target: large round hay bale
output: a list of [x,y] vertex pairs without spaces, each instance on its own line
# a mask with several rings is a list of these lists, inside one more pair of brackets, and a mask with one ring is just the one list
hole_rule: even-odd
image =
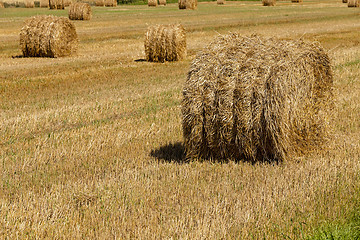
[[78,42],[76,30],[74,25],[68,18],[62,17],[38,15],[30,18],[25,21],[20,33],[20,44],[24,57],[57,57],[68,56],[75,53],[77,49],[77,42]]
[[165,6],[166,4],[166,0],[159,0],[159,5],[161,5]]
[[64,1],[62,0],[49,0],[49,8],[52,9],[63,9],[65,8]]
[[359,0],[348,0],[348,7],[359,7]]
[[276,0],[262,0],[263,6],[275,6],[276,2]]
[[188,158],[242,159],[252,161],[266,161],[277,160],[281,161],[319,146],[326,138],[332,102],[332,72],[329,58],[321,46],[316,43],[306,43],[302,41],[289,41],[263,38],[258,36],[242,37],[236,34],[232,34],[224,36],[220,36],[195,58],[190,68],[183,92],[182,109],[182,122],[186,153]]
[[115,0],[104,0],[104,5],[107,7],[116,7],[117,5],[117,1]]
[[186,34],[185,30],[181,24],[174,24],[170,25],[160,25],[150,26],[147,31],[145,37],[145,42],[144,44],[145,48],[146,60],[153,62],[176,61],[183,60],[186,56]]
[[35,6],[34,1],[32,0],[26,0],[24,1],[25,7],[26,8],[34,8]]
[[217,0],[217,4],[220,5],[221,5],[225,4],[225,0]]
[[40,0],[40,8],[49,8],[49,0]]
[[148,0],[148,6],[152,7],[153,6],[157,7],[156,6],[158,5],[157,0]]
[[178,0],[178,3],[179,9],[190,9],[194,10],[198,8],[197,7],[198,1],[196,0]]
[[87,3],[82,3],[78,2],[70,5],[69,10],[69,19],[74,20],[90,20],[92,16],[92,11],[90,5]]

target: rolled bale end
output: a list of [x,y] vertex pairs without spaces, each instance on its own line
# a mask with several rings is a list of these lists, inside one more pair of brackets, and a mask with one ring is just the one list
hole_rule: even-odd
[[198,1],[196,0],[186,0],[186,9],[189,9],[193,10],[197,9]]
[[157,0],[148,0],[148,6],[151,7],[156,7],[158,5]]
[[325,142],[327,135],[332,106],[332,89],[333,81],[330,61],[328,56],[321,46],[316,43],[306,43],[302,41],[288,41],[273,39],[266,39],[258,36],[242,37],[236,34],[232,34],[224,36],[220,36],[195,58],[191,65],[183,91],[182,110],[182,124],[185,149],[187,158],[203,158],[247,160],[252,162],[263,161],[283,161],[315,149]]
[[166,0],[159,0],[159,5],[167,6],[166,5]]
[[359,0],[348,0],[348,7],[359,7]]
[[40,8],[49,8],[49,0],[40,0]]
[[25,0],[25,2],[24,0],[25,8],[34,8],[35,6],[34,1],[30,0]]
[[144,45],[145,47],[146,60],[150,62],[180,61],[186,57],[186,32],[181,24],[174,24],[170,25],[162,25],[150,26],[146,32]]
[[91,7],[88,3],[82,3],[78,2],[71,5],[70,4],[69,13],[69,19],[72,20],[90,20],[92,16],[92,12]]
[[20,45],[24,57],[60,57],[72,55],[76,53],[78,41],[76,30],[74,25],[68,18],[62,17],[38,15],[30,18],[26,20],[20,32]]
[[217,0],[217,4],[220,5],[221,5],[225,4],[225,0]]
[[115,0],[104,0],[104,3],[105,7],[116,7],[117,5],[117,1]]
[[263,6],[275,6],[276,2],[276,0],[262,0]]
[[105,6],[104,1],[105,0],[96,0],[95,2],[95,6],[99,6],[104,7]]

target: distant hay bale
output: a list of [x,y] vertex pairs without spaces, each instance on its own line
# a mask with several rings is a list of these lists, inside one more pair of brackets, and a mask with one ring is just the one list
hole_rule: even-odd
[[304,1],[302,0],[291,0],[292,3],[302,3]]
[[107,7],[116,7],[117,5],[117,1],[115,0],[104,0],[104,5]]
[[359,0],[348,0],[348,7],[359,7]]
[[148,6],[157,6],[158,4],[157,5],[157,0],[148,0]]
[[62,0],[49,0],[49,8],[52,9],[64,9],[65,5],[64,7],[64,1]]
[[73,55],[77,49],[77,42],[78,42],[76,30],[74,25],[68,18],[62,17],[38,15],[30,18],[26,20],[20,32],[20,44],[24,57],[59,57]]
[[165,6],[166,4],[166,0],[159,0],[159,5],[161,5]]
[[49,8],[49,0],[40,0],[40,8]]
[[203,51],[197,55],[190,68],[183,92],[182,109],[182,122],[186,154],[188,158],[243,159],[254,162],[259,161],[284,160],[315,148],[324,142],[327,135],[330,112],[332,107],[332,87],[333,81],[330,61],[328,56],[318,43],[306,43],[302,41],[289,41],[263,38],[258,36],[240,37],[237,33],[224,36],[220,36]]
[[275,6],[276,2],[276,0],[262,0],[263,6]]
[[96,0],[95,2],[95,6],[103,6],[101,7],[105,6],[104,0]]
[[90,20],[92,16],[92,11],[90,5],[87,3],[82,3],[78,2],[70,5],[69,10],[69,19],[72,20]]
[[0,8],[4,8],[4,3],[0,1]]
[[225,0],[217,0],[217,4],[220,5],[221,5],[225,4]]
[[347,0],[342,0],[343,3],[347,3],[349,1]]
[[24,1],[25,7],[26,8],[34,8],[35,6],[34,1],[32,0],[26,0]]
[[170,25],[160,25],[150,26],[147,31],[145,37],[145,42],[144,44],[145,48],[146,60],[153,62],[176,61],[183,60],[186,56],[186,34],[185,30],[181,24],[174,24]]
[[63,0],[64,6],[65,7],[71,6],[70,5],[74,2],[72,0]]
[[191,9],[193,10],[197,8],[198,2],[197,0],[178,0],[178,3],[179,9]]

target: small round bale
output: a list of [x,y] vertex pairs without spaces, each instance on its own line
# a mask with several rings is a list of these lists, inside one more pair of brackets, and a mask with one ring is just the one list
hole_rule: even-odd
[[276,2],[276,0],[262,0],[263,6],[275,6]]
[[104,7],[105,6],[104,1],[105,0],[96,0],[95,2],[95,6],[99,6]]
[[225,4],[225,0],[217,0],[217,4],[220,5],[221,5]]
[[342,0],[342,3],[347,3],[349,1],[347,0]]
[[117,5],[117,1],[115,0],[104,0],[104,3],[105,7],[116,7]]
[[4,8],[4,4],[1,0],[0,3],[0,8]]
[[62,0],[49,0],[49,8],[52,9],[63,9],[65,8],[64,3],[64,1]]
[[178,3],[179,9],[190,9],[194,10],[197,9],[198,1],[196,0],[178,0]]
[[157,0],[148,0],[148,6],[151,7],[156,7],[158,5]]
[[179,9],[186,9],[186,0],[178,0],[178,3]]
[[24,1],[25,7],[26,8],[34,8],[35,6],[34,1],[32,0],[26,0]]
[[26,20],[20,32],[20,44],[24,57],[59,57],[72,55],[76,52],[78,40],[76,30],[74,25],[68,18],[62,17],[39,15],[30,18]]
[[49,8],[49,0],[40,0],[40,8]]
[[147,31],[145,37],[145,42],[144,44],[145,48],[146,60],[152,62],[177,61],[184,59],[186,56],[186,34],[185,30],[181,24],[173,24],[169,25],[160,25],[150,26]]
[[304,1],[302,0],[291,0],[292,3],[302,3]]
[[72,20],[90,20],[92,16],[92,11],[90,5],[87,3],[83,3],[77,2],[72,4],[71,4],[69,8],[69,19]]
[[159,5],[167,6],[166,5],[166,0],[159,0]]
[[348,0],[348,7],[359,7],[359,0]]
[[326,140],[330,113],[332,106],[332,87],[333,83],[332,72],[329,57],[318,43],[308,43],[301,41],[289,41],[263,38],[255,35],[246,38],[235,33],[228,35],[220,36],[196,57],[191,65],[183,91],[182,110],[182,123],[185,149],[187,158],[204,158],[245,160],[250,162],[265,161],[282,161],[306,152],[319,146]]

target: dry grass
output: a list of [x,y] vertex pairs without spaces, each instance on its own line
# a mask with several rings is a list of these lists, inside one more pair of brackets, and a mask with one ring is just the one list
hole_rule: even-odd
[[[1,9],[0,24],[0,156],[1,181],[0,190],[0,238],[7,239],[191,239],[285,239],[299,239],[320,225],[340,220],[358,203],[360,156],[360,84],[360,52],[358,12],[348,8],[338,1],[305,2],[301,5],[278,2],[276,9],[262,7],[260,3],[228,1],[223,7],[217,7],[215,3],[199,3],[197,11],[178,11],[178,4],[167,4],[166,8],[150,8],[146,6],[122,6],[118,8],[93,8],[95,18],[90,21],[75,21],[80,41],[78,56],[51,59],[37,58],[10,58],[21,53],[18,44],[20,28],[28,15],[55,13],[66,17],[67,12],[42,9]],[[334,113],[334,136],[327,151],[319,152],[278,165],[199,161],[184,163],[180,105],[182,97],[181,93],[188,69],[197,52],[204,48],[215,36],[235,30],[245,34],[256,32],[265,36],[276,36],[283,38],[317,40],[328,50],[333,61],[336,98]],[[149,25],[175,23],[182,23],[187,30],[188,57],[183,61],[160,64],[133,61],[144,57],[144,34]]]
[[41,16],[35,16],[26,20],[20,32],[20,46],[24,57],[59,57],[68,56],[76,53],[78,40],[76,30],[74,25],[68,18],[43,15]]
[[72,20],[90,20],[92,16],[92,12],[91,7],[88,3],[82,3],[78,2],[76,3],[72,3],[74,4],[70,5],[69,12],[69,19]]
[[322,47],[315,43],[306,43],[302,41],[283,41],[256,36],[242,37],[237,34],[231,34],[219,37],[197,56],[190,68],[183,92],[184,97],[182,107],[183,119],[184,143],[188,158],[238,159],[246,159],[252,161],[268,161],[293,159],[295,154],[303,153],[321,146],[327,136],[329,121],[329,117],[332,113],[332,88],[333,80],[329,57]]

